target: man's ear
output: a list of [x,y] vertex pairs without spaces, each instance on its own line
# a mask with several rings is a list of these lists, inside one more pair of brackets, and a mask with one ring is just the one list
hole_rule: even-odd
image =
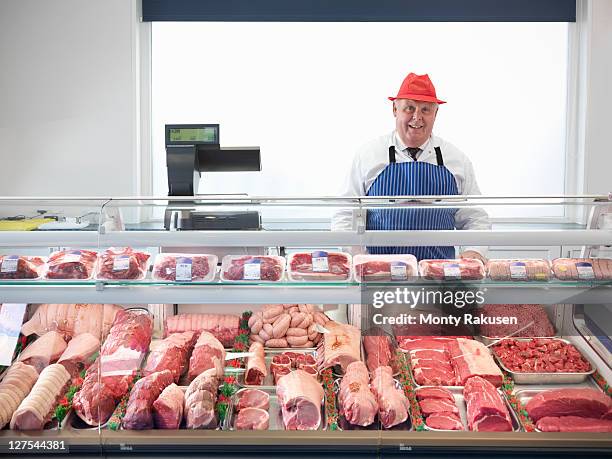
[[393,113],[394,117],[396,117],[396,113],[397,111],[395,101],[393,101],[392,105]]

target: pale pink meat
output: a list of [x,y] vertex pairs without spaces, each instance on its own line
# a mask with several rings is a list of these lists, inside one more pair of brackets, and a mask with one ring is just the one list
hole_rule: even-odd
[[237,395],[237,399],[236,408],[239,411],[245,408],[260,408],[268,411],[269,406],[269,402],[270,398],[268,393],[262,391],[257,389],[245,389],[240,391]]
[[223,346],[218,339],[210,333],[202,331],[196,343],[189,362],[189,367],[188,374],[190,381],[208,369],[214,368],[219,379],[223,376],[225,365],[225,358],[226,354]]
[[385,335],[368,335],[363,337],[363,343],[365,351],[367,367],[371,371],[373,371],[380,366],[390,366],[392,359],[392,355],[390,342],[390,338]]
[[95,354],[99,352],[101,344],[99,339],[95,336],[89,333],[83,333],[71,339],[66,349],[59,358],[58,363],[62,364],[69,372],[73,378],[76,376],[84,369],[88,368],[93,362]]
[[381,366],[374,371],[372,382],[372,390],[376,396],[379,407],[379,418],[384,428],[389,428],[402,423],[408,419],[408,413],[409,403],[402,390],[396,387],[396,383],[392,376],[392,369],[388,366]]
[[208,314],[198,314],[192,313],[188,314],[180,314],[166,318],[164,332],[166,336],[173,333],[188,331],[206,331],[214,335],[225,347],[229,348],[233,347],[235,339],[239,333],[240,317],[236,315]]
[[9,423],[14,412],[29,393],[37,380],[39,375],[35,368],[20,362],[15,362],[8,370],[0,383],[0,429],[2,429]]
[[211,429],[217,427],[217,418],[215,410],[219,380],[215,369],[211,368],[198,375],[191,383],[185,393],[185,406],[184,410],[185,420],[185,424],[188,429]]
[[341,381],[338,396],[341,413],[350,424],[363,426],[367,426],[373,423],[378,411],[378,404],[376,398],[370,389],[369,384],[369,375],[368,370],[363,362],[359,361],[355,361],[348,365],[346,372]]
[[184,407],[184,392],[176,384],[172,383],[165,388],[153,403],[153,416],[155,428],[162,429],[179,429],[182,420]]
[[447,343],[447,348],[451,358],[451,362],[455,371],[459,385],[465,385],[467,380],[473,376],[478,376],[487,380],[497,387],[502,386],[503,375],[486,346],[477,341],[460,338]]
[[276,387],[276,391],[281,409],[283,421],[287,430],[315,430],[319,428],[321,424],[321,410],[323,402],[324,393],[322,387],[313,377],[301,370],[295,370],[280,378]]
[[352,362],[361,360],[360,356],[361,352],[360,348],[361,334],[360,330],[356,327],[348,324],[343,324],[333,321],[329,321],[324,325],[328,332],[323,334],[323,338],[319,346],[317,355],[320,370],[339,365],[345,372],[348,365]]
[[48,365],[56,362],[65,350],[67,346],[66,342],[61,334],[55,331],[50,331],[43,335],[33,342],[29,344],[19,356],[18,361],[35,367],[39,373]]
[[262,409],[249,407],[241,410],[237,415],[235,421],[235,430],[267,430],[269,427],[269,413]]

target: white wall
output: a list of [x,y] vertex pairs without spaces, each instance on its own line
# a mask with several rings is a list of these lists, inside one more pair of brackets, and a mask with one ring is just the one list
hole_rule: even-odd
[[134,52],[136,32],[139,26],[136,11],[137,0],[1,0],[0,8],[0,195],[63,196],[138,194],[137,115],[137,78],[138,58]]
[[[138,34],[143,25],[138,22],[138,0],[1,0],[0,5],[0,146],[0,195],[127,195],[140,193],[139,90]],[[579,145],[586,159],[584,192],[597,193],[612,191],[612,154],[608,140],[612,97],[608,82],[612,80],[612,28],[612,0],[590,0],[590,8],[586,78],[586,104],[585,137]]]

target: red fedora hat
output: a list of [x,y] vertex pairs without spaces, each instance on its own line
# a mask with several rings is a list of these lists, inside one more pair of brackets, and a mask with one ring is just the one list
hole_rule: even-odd
[[398,93],[395,97],[389,97],[388,100],[403,99],[409,99],[421,101],[432,102],[440,104],[447,103],[444,101],[437,99],[435,88],[427,74],[423,75],[417,75],[411,72],[403,81]]

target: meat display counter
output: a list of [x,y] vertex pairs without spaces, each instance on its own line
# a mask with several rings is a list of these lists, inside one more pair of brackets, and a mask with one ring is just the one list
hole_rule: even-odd
[[[0,452],[126,453],[131,454],[354,452],[413,454],[510,453],[570,455],[612,454],[612,239],[612,201],[606,196],[567,196],[523,198],[455,197],[331,198],[209,198],[184,198],[185,209],[256,211],[263,217],[261,231],[166,231],[161,220],[169,202],[161,198],[64,199],[0,198],[0,218],[43,214],[59,223],[54,230],[0,231]],[[370,231],[366,224],[368,211],[405,212],[476,206],[489,214],[494,224],[490,231]],[[410,255],[367,255],[367,246],[456,246],[457,259],[417,260]],[[351,216],[351,230],[329,231],[329,223],[336,215]],[[522,221],[515,215],[534,215],[533,208],[541,208],[548,221]],[[458,257],[465,246],[476,247],[487,259]],[[79,228],[65,229],[60,223],[79,217]],[[497,222],[495,215],[514,214],[512,223]]]

